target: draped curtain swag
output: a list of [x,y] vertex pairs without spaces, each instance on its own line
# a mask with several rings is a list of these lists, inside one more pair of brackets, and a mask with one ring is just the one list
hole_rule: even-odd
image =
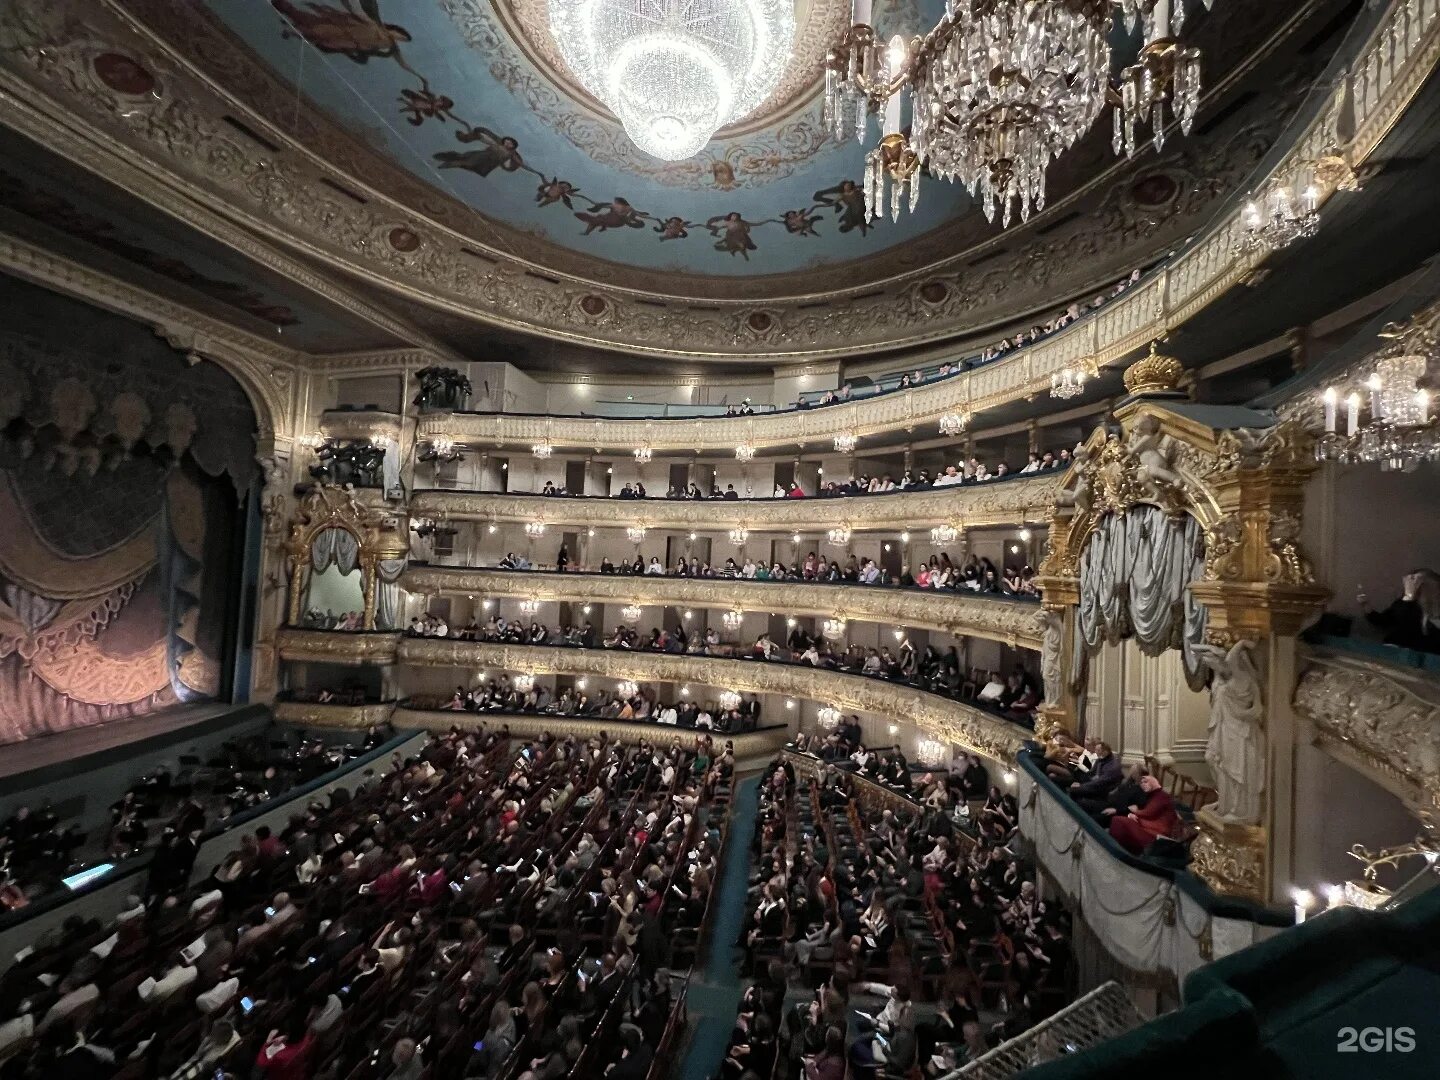
[[382,630],[398,629],[401,600],[399,580],[409,560],[403,558],[381,559],[377,562],[377,579],[375,620],[376,628]]
[[349,574],[358,567],[359,543],[355,535],[345,528],[333,527],[319,531],[313,539],[311,550],[311,566],[316,573],[322,572],[332,565],[336,565],[342,574]]
[[[1089,652],[1132,636],[1146,655],[1155,656],[1172,647],[1182,649],[1187,680],[1194,688],[1203,684],[1203,670],[1189,646],[1203,639],[1207,610],[1191,598],[1187,586],[1204,574],[1204,539],[1201,524],[1189,515],[1176,517],[1155,506],[1140,503],[1120,515],[1106,515],[1093,531],[1080,558],[1080,602],[1077,622],[1079,634]],[[1083,676],[1083,661],[1077,658],[1072,665],[1072,677]]]

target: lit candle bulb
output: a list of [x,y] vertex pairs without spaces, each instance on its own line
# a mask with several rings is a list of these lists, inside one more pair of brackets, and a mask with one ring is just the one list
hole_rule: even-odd
[[1360,398],[1358,393],[1352,392],[1347,397],[1347,436],[1354,436],[1358,426],[1358,418]]
[[1307,889],[1292,889],[1292,896],[1294,903],[1294,917],[1296,925],[1304,923],[1308,910],[1314,902],[1314,897]]
[[1324,423],[1326,433],[1334,433],[1336,429],[1338,396],[1335,388],[1331,387],[1325,390],[1322,396],[1324,407]]
[[852,21],[854,25],[871,25],[873,6],[873,0],[853,0],[852,10],[853,14]]
[[1370,392],[1370,407],[1373,421],[1383,419],[1383,411],[1381,399],[1382,382],[1378,374],[1372,374],[1366,381],[1366,385]]
[[1417,391],[1416,398],[1419,414],[1419,423],[1425,424],[1429,422],[1430,394],[1428,390],[1422,389]]
[[1323,891],[1326,899],[1327,909],[1331,909],[1342,906],[1344,902],[1344,887],[1332,884],[1324,887]]

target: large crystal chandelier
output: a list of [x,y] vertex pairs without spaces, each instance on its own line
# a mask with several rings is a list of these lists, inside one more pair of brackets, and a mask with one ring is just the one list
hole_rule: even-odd
[[833,730],[839,726],[844,718],[841,711],[832,705],[827,705],[820,708],[817,712],[817,720],[821,727],[827,730]]
[[[998,209],[1005,227],[1017,205],[1022,220],[1044,208],[1047,165],[1089,131],[1108,105],[1114,107],[1114,152],[1136,153],[1136,128],[1149,123],[1155,148],[1162,147],[1168,112],[1188,135],[1200,100],[1200,52],[1178,44],[1188,0],[946,0],[944,16],[928,34],[909,43],[899,36],[880,43],[872,27],[873,0],[853,0],[853,26],[826,58],[826,121],[839,139],[851,132],[863,143],[871,111],[882,115],[882,141],[868,154],[865,187],[867,216],[884,216],[888,197],[892,217],[898,218],[903,202],[913,211],[918,202],[920,170],[966,185],[992,221]],[[1129,32],[1141,28],[1145,45],[1112,86],[1110,39],[1113,8],[1118,10]],[[908,91],[911,109],[910,134],[902,132],[902,96]]]
[[719,693],[717,701],[720,709],[725,712],[729,712],[738,709],[741,703],[741,698],[740,694],[732,690],[726,690]]
[[734,632],[739,629],[743,622],[744,614],[739,609],[726,610],[722,615],[722,622],[726,630]]
[[1316,445],[1317,460],[1343,463],[1378,463],[1383,470],[1409,472],[1424,462],[1440,461],[1440,425],[1431,412],[1432,394],[1424,385],[1430,364],[1428,355],[1401,349],[1378,360],[1359,390],[1352,390],[1343,396],[1345,423],[1343,435],[1339,429],[1339,411],[1343,395],[1336,387],[1327,387],[1322,396],[1325,432]]
[[553,37],[566,62],[586,88],[614,112],[635,144],[643,151],[663,160],[681,160],[694,156],[708,143],[716,130],[751,113],[774,89],[789,57],[795,30],[793,0],[549,0],[548,8]]

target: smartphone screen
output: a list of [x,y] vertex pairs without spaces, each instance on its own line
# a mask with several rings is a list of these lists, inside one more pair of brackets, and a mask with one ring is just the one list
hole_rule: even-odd
[[254,1007],[254,1001],[247,996],[242,998],[240,1003],[243,1011],[248,1014]]

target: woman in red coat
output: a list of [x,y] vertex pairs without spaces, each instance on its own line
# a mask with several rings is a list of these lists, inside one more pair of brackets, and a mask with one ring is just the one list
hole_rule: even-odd
[[1140,779],[1140,787],[1147,795],[1143,804],[1129,806],[1129,814],[1112,818],[1109,825],[1110,834],[1129,852],[1138,856],[1157,837],[1173,835],[1181,823],[1171,796],[1163,790],[1155,777],[1147,774]]

